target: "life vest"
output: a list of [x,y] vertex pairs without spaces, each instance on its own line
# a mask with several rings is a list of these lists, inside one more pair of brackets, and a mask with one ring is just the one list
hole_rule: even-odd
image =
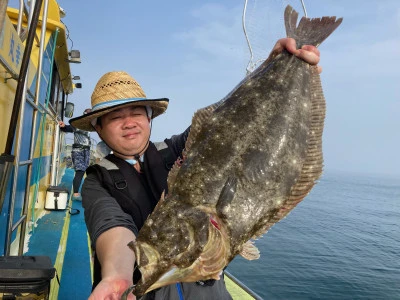
[[[115,198],[118,203],[125,212],[131,215],[136,226],[140,230],[148,216],[153,210],[160,198],[163,191],[167,192],[167,177],[169,171],[178,157],[168,148],[167,144],[163,142],[154,144],[150,142],[144,156],[144,169],[142,174],[138,174],[132,165],[120,158],[112,154],[107,155],[99,164],[92,165],[86,170],[87,174],[95,172],[100,180],[111,196]],[[101,270],[99,262],[95,254],[94,267],[94,277],[93,288],[101,281]],[[134,273],[134,280],[140,279],[140,273]]]
[[[126,161],[111,154],[107,156],[98,164],[90,166],[86,172],[96,172],[103,185],[116,200],[124,211],[131,215],[139,231],[148,216],[153,210],[164,190],[167,194],[167,180],[168,174],[178,157],[164,142],[154,144],[150,142],[144,156],[144,167],[143,174],[139,175],[132,166]],[[101,274],[100,263],[95,255],[94,268],[94,281],[93,288],[98,284],[101,279]],[[195,286],[207,287],[214,286],[215,280],[213,279],[202,281],[197,281]],[[140,279],[140,274],[136,268],[133,278],[134,282]],[[179,296],[183,293],[180,289],[181,284],[176,284]],[[144,299],[152,299],[155,291],[153,291]],[[225,292],[224,284],[222,289]],[[145,177],[145,181],[141,176]],[[205,288],[204,292],[208,291]]]
[[103,185],[116,200],[124,211],[132,216],[136,226],[140,230],[148,216],[153,210],[160,198],[163,191],[167,192],[167,177],[169,171],[178,157],[171,151],[165,143],[159,143],[156,145],[150,142],[144,156],[144,169],[142,174],[138,174],[131,164],[120,158],[112,154],[108,155],[103,159],[112,163],[116,167],[110,168],[105,162],[89,167],[86,173],[96,172]]

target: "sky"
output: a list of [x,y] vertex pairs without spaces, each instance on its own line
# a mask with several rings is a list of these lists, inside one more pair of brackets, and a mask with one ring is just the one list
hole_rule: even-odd
[[[167,112],[153,121],[152,140],[158,141],[182,131],[188,126],[195,111],[219,100],[229,93],[246,74],[246,68],[250,59],[250,53],[242,27],[242,15],[245,2],[232,0],[148,1],[125,0],[105,1],[60,0],[60,4],[67,14],[63,21],[67,25],[70,35],[70,47],[80,50],[82,63],[72,65],[72,74],[80,76],[83,87],[75,91],[69,98],[75,105],[75,116],[80,115],[86,107],[90,107],[90,97],[98,79],[106,72],[120,70],[126,71],[140,83],[149,98],[167,97],[171,100]],[[324,165],[326,170],[332,170],[400,176],[400,133],[400,5],[398,0],[366,1],[357,0],[304,0],[308,17],[334,16],[343,17],[343,23],[320,47],[322,72],[321,77],[327,108],[323,140]],[[256,59],[265,59],[277,39],[284,36],[283,11],[286,4],[290,4],[303,16],[301,1],[249,0],[246,15],[246,26]]]

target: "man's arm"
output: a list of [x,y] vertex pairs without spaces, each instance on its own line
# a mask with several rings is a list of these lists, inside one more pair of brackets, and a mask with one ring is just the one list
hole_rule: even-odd
[[[85,220],[92,243],[95,247],[96,254],[101,266],[102,275],[102,279],[93,291],[89,298],[90,300],[105,299],[120,299],[125,290],[132,285],[133,274],[135,258],[134,252],[128,247],[128,243],[136,239],[134,232],[137,233],[137,229],[130,215],[124,213],[116,201],[102,185],[102,182],[96,172],[89,172],[86,177],[82,188],[82,204],[85,210]],[[127,299],[135,299],[132,293]]]
[[[135,236],[132,231],[124,227],[114,227],[102,233],[98,238],[96,244],[96,253],[101,265],[102,271],[102,280],[96,287],[89,298],[89,300],[104,299],[120,299],[122,295],[133,283],[132,279],[133,275],[135,259],[134,252],[126,245],[131,241],[135,240]],[[130,294],[128,299],[136,299],[133,294]]]
[[61,131],[66,132],[73,133],[74,131],[74,127],[73,127],[70,125],[66,125],[63,121],[59,121],[58,123]]

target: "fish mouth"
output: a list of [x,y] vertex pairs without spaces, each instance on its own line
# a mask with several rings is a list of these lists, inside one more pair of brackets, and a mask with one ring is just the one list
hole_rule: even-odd
[[[195,282],[201,280],[214,279],[218,280],[223,269],[228,263],[227,257],[230,257],[230,248],[229,239],[227,239],[227,235],[210,223],[209,228],[209,237],[200,255],[194,259],[191,265],[183,268],[178,266],[178,264],[170,261],[163,260],[161,255],[151,245],[144,243],[134,243],[134,249],[139,269],[142,276],[135,288],[135,295],[140,296],[160,287],[180,282]],[[179,256],[182,256],[186,253],[183,253]]]

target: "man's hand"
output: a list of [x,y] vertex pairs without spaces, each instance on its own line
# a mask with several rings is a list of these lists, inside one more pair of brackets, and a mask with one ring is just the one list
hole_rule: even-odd
[[[278,40],[270,54],[269,59],[273,58],[280,53],[285,49],[289,52],[302,59],[308,63],[312,65],[317,65],[320,60],[320,52],[315,46],[309,45],[304,45],[301,49],[297,49],[295,40],[292,38],[283,38]],[[318,73],[322,73],[322,68],[318,65]]]
[[58,121],[59,127],[64,128],[66,126],[64,122],[63,121],[59,121],[59,123]]
[[[123,293],[131,286],[132,282],[119,278],[106,278],[101,280],[101,281],[96,287],[93,291],[88,300],[105,300],[103,299],[112,300],[120,300]],[[126,299],[131,300],[135,300],[136,298],[131,292]]]
[[[135,259],[134,253],[127,245],[136,238],[132,231],[124,227],[114,227],[100,234],[96,242],[96,253],[101,265],[101,269],[102,279],[93,291],[88,300],[119,300],[126,290],[133,285],[133,275]],[[131,292],[126,299],[131,300],[135,300],[136,298]],[[83,194],[84,202],[86,194]]]

